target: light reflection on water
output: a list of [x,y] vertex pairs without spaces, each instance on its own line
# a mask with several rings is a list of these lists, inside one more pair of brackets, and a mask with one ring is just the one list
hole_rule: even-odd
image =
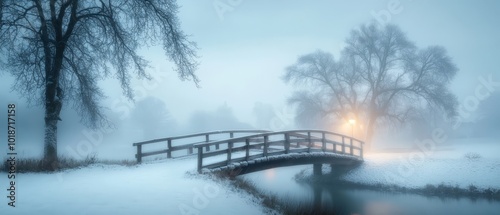
[[340,188],[333,185],[312,185],[305,183],[297,183],[293,178],[293,176],[309,166],[305,165],[272,169],[239,176],[252,182],[259,190],[273,194],[292,204],[314,205],[317,207],[329,208],[340,214],[386,215],[399,214],[440,214],[500,214],[500,202],[490,201],[484,199],[450,198],[428,197],[414,194],[394,193],[365,190]]
[[271,181],[273,181],[275,177],[275,171],[277,170],[273,169],[266,169],[268,170],[264,170],[264,173],[266,180]]

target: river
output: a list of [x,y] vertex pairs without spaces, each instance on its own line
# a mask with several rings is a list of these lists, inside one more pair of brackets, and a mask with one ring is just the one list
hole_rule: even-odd
[[435,215],[451,214],[458,215],[462,214],[466,215],[473,214],[500,214],[500,202],[483,199],[457,198],[450,198],[430,197],[414,194],[387,192],[357,189],[348,189],[328,184],[323,184],[313,185],[306,183],[299,183],[294,180],[293,176],[309,166],[293,166],[271,169],[239,176],[251,182],[262,192],[278,196],[282,201],[287,202],[291,205],[306,205],[323,208],[333,212],[333,214],[388,215],[405,215],[422,214]]

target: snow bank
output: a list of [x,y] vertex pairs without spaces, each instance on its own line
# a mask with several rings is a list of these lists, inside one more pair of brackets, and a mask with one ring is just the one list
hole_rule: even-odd
[[[382,183],[385,184],[394,184],[406,187],[421,187],[427,184],[437,185],[443,183],[447,185],[458,186],[465,188],[472,184],[482,189],[489,188],[500,189],[500,142],[481,140],[455,140],[452,144],[437,146],[435,150],[426,152],[417,150],[411,152],[366,154],[364,163],[359,167],[351,171],[342,178],[349,181],[370,184]],[[470,158],[470,153],[480,156],[477,158]]]
[[345,180],[370,184],[382,183],[383,184],[394,184],[406,187],[422,187],[428,184],[437,185],[441,183],[448,185],[456,185],[465,188],[472,184],[480,188],[500,188],[500,159],[493,159],[481,158],[477,160],[467,160],[462,158],[456,159],[449,158],[445,159],[429,158],[422,161],[416,165],[405,160],[405,157],[409,157],[409,154],[401,154],[396,158],[390,158],[381,160],[378,155],[370,155],[365,157],[365,162],[359,167],[353,170],[343,177]]
[[[47,174],[28,173],[18,174],[16,208],[7,207],[7,198],[3,198],[0,207],[1,214],[50,214],[55,215],[80,214],[206,214],[251,215],[264,213],[266,209],[259,205],[257,200],[212,181],[185,175],[186,171],[192,171],[196,165],[196,157],[182,159],[153,162],[132,167],[96,165],[82,169],[65,171],[61,173]],[[0,185],[7,186],[7,174],[2,172],[0,176]]]

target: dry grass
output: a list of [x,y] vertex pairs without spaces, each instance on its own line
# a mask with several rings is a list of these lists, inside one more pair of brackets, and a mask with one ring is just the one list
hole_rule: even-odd
[[[85,159],[79,160],[73,158],[63,157],[59,157],[58,165],[58,170],[75,169],[86,167],[93,164],[117,165],[130,166],[135,165],[137,161],[129,160],[99,160],[96,154],[89,154]],[[44,168],[44,160],[35,158],[18,158],[16,161],[16,170],[18,173],[37,172],[48,172],[52,171]],[[0,168],[0,171],[4,171],[8,169],[9,165],[5,159],[3,163]]]

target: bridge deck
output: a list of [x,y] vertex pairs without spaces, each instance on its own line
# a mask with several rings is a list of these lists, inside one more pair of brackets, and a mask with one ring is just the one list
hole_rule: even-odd
[[[204,168],[208,170],[227,167],[231,165],[238,165],[243,169],[247,169],[251,167],[243,167],[239,164],[252,164],[252,166],[261,166],[267,168],[278,165],[296,165],[310,163],[335,163],[341,161],[345,163],[345,160],[356,162],[362,161],[363,149],[363,142],[354,138],[331,132],[316,130],[290,130],[292,131],[269,132],[222,140],[209,143],[196,144],[195,147],[198,151],[198,164],[197,168],[200,174]],[[226,149],[221,149],[213,151],[204,151],[203,148],[215,144],[224,145]],[[208,160],[208,158],[225,154],[226,158],[216,162]],[[269,161],[275,158],[280,158],[272,164]],[[309,156],[321,151],[320,156]],[[263,164],[257,165],[253,165],[256,161]],[[236,152],[245,152],[238,155]],[[259,162],[263,160],[267,160],[267,162]]]

